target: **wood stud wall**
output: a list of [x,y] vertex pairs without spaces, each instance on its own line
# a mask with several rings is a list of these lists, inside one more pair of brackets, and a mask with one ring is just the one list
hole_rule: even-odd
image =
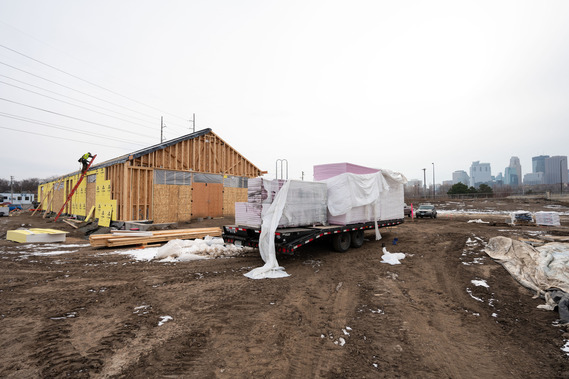
[[222,174],[247,177],[256,177],[261,175],[261,171],[216,135],[212,132],[192,139],[182,141],[174,145],[152,152],[148,154],[132,160],[132,166],[141,167],[148,167],[172,170],[191,171],[205,173]]

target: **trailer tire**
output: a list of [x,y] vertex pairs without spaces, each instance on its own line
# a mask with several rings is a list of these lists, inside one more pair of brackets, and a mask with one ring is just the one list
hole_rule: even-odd
[[349,248],[351,244],[351,236],[350,232],[342,232],[344,233],[340,233],[333,235],[332,242],[334,250],[338,252],[346,252]]
[[355,231],[351,231],[351,247],[356,248],[358,248],[362,246],[364,242],[364,234],[363,230],[359,230]]

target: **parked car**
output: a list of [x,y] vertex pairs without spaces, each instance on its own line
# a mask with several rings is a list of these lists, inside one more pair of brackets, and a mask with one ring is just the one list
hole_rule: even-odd
[[411,217],[411,207],[409,206],[405,203],[404,204],[404,216]]
[[422,204],[415,212],[415,216],[418,218],[428,217],[435,218],[437,217],[437,212],[435,206],[430,204]]

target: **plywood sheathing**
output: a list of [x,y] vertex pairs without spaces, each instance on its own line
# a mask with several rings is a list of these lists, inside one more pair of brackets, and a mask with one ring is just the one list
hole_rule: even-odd
[[223,216],[235,216],[235,202],[247,202],[248,197],[247,196],[248,192],[247,188],[239,188],[225,187],[223,190]]
[[154,185],[154,201],[153,205],[154,209],[154,215],[153,219],[155,223],[178,222],[189,221],[191,218],[192,201],[191,203],[192,193],[192,187],[185,185],[181,186],[175,185]]

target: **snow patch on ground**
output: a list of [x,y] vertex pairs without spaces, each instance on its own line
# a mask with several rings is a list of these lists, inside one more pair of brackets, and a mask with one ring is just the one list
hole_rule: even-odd
[[158,326],[162,326],[163,325],[167,322],[172,320],[174,319],[170,316],[161,316],[160,319],[159,323],[158,321]]
[[148,261],[157,260],[162,263],[177,262],[185,262],[197,260],[218,258],[223,257],[233,257],[255,249],[247,247],[239,247],[232,244],[225,244],[222,238],[210,237],[205,237],[204,239],[186,240],[172,240],[160,247],[152,248],[125,250],[118,250],[111,253],[114,254],[129,255],[137,261]]
[[489,288],[489,286],[485,280],[471,280],[471,283],[475,285],[476,286],[482,286],[488,288]]

